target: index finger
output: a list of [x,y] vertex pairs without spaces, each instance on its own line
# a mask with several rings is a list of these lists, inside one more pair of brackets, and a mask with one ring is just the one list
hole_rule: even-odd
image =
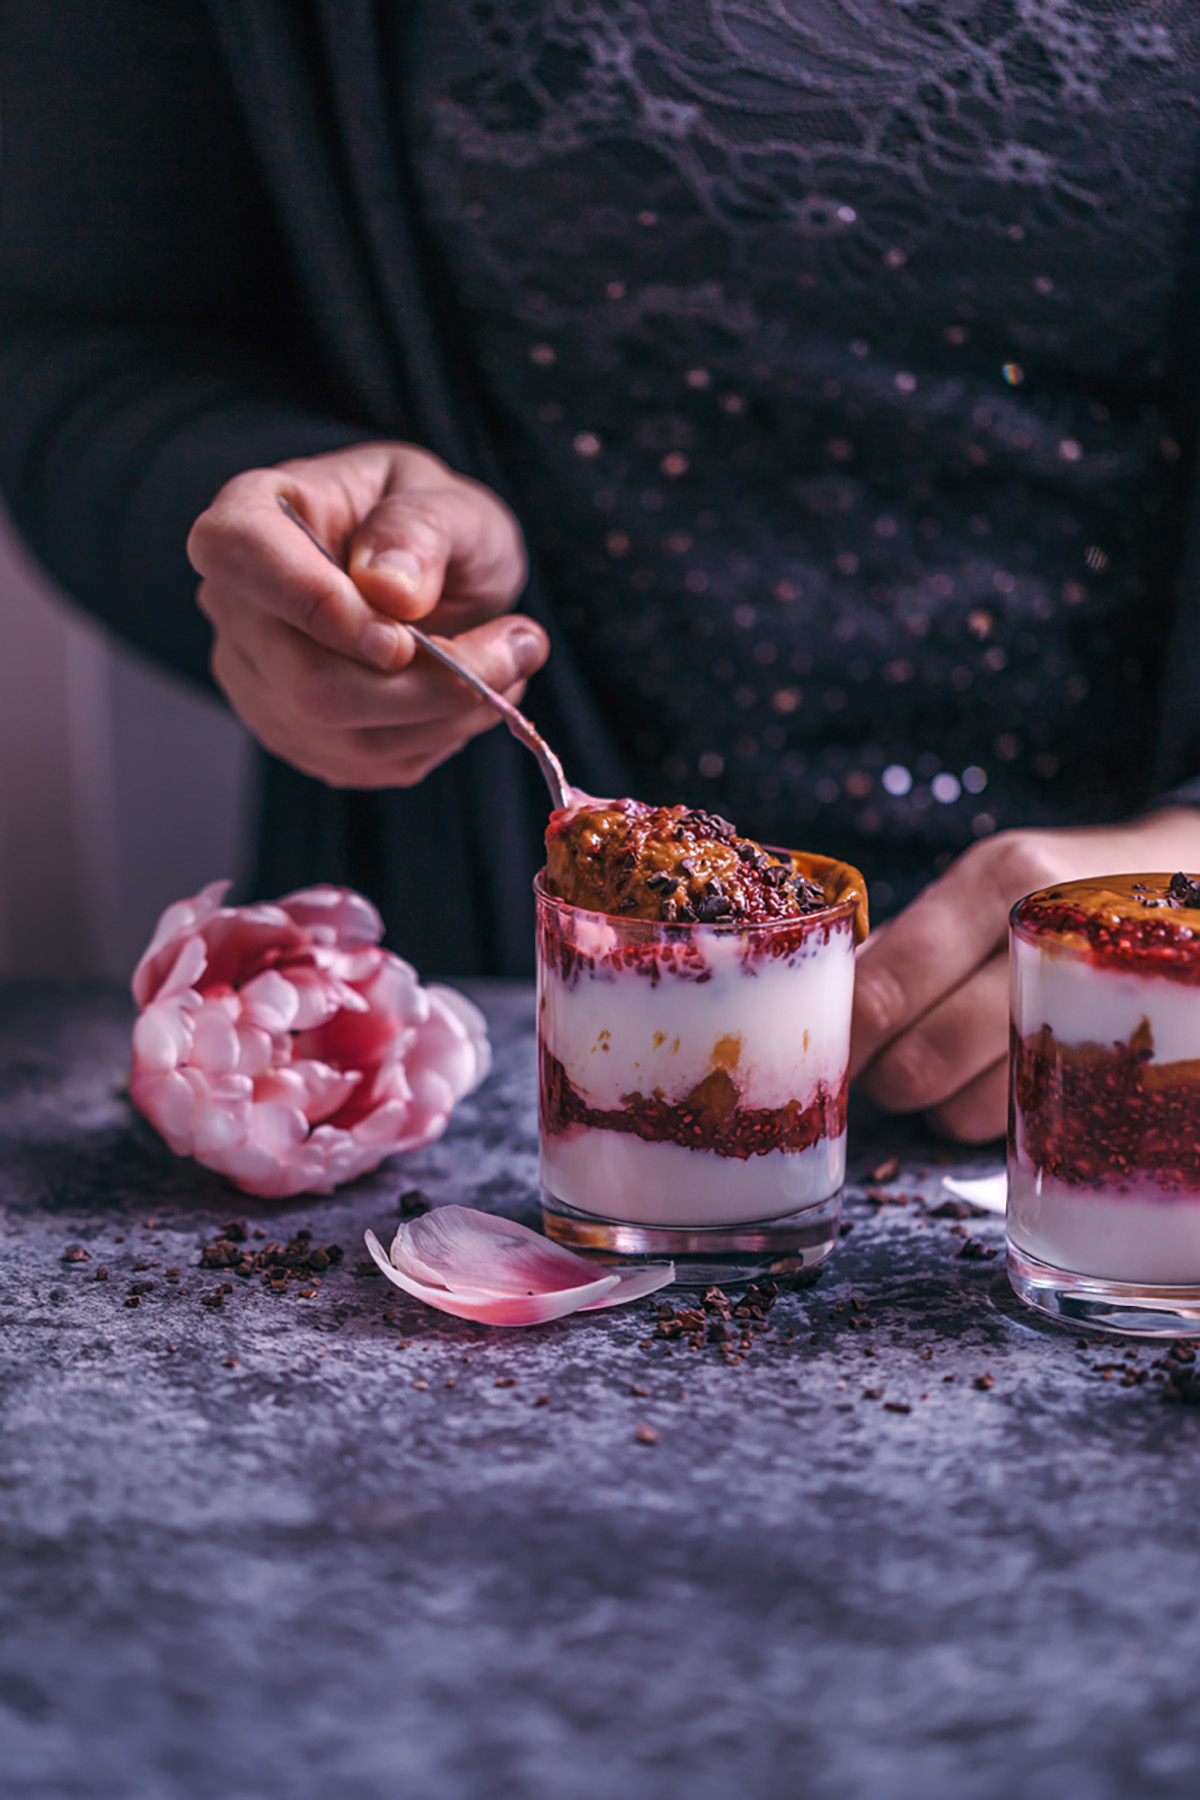
[[403,669],[412,659],[416,644],[404,627],[370,606],[353,583],[279,507],[282,497],[303,517],[303,497],[284,471],[263,468],[231,479],[192,528],[186,549],[193,566],[206,581],[235,590],[263,610],[330,650],[390,670]]
[[993,849],[995,841],[966,853],[902,912],[871,937],[857,956],[853,1013],[851,1074],[856,1074],[888,1044],[971,976],[1005,942],[1009,907],[1029,886],[1015,869],[1006,880]]

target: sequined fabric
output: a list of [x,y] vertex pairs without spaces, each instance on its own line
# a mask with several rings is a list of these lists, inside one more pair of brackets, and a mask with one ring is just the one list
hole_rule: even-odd
[[1182,421],[1173,412],[1169,364],[1180,255],[1200,125],[1200,10],[1173,0],[638,0],[427,0],[403,54],[404,114],[426,228],[461,311],[461,348],[500,419],[512,485],[559,611],[637,765],[643,798],[715,807],[757,838],[814,845],[865,866],[885,911],[974,838],[1012,824],[1116,819],[1148,798],[1147,743],[1176,542]]

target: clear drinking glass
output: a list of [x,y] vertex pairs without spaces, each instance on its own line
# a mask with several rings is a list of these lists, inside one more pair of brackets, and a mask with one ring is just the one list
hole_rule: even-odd
[[[539,1107],[544,1224],[550,1236],[575,1248],[632,1256],[672,1256],[682,1281],[774,1267],[798,1270],[819,1264],[837,1243],[843,1182],[855,926],[862,882],[816,914],[750,925],[665,924],[586,911],[550,895],[541,876],[537,880]],[[828,859],[774,851],[811,878],[849,869]]]
[[1151,873],[1068,883],[1027,896],[1011,914],[1012,1043],[1008,1175],[1008,1262],[1011,1285],[1032,1306],[1061,1317],[1138,1335],[1175,1337],[1200,1333],[1200,913],[1172,898],[1186,878]]

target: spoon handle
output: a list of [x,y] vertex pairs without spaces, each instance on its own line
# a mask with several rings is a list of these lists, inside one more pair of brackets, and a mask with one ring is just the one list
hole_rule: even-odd
[[[514,737],[534,754],[548,786],[556,808],[570,807],[574,803],[575,791],[567,781],[559,759],[529,719],[500,693],[460,662],[452,653],[411,623],[402,621],[405,628],[424,651],[453,673],[499,713]],[[282,511],[308,538],[327,560],[344,573],[340,564],[310,526],[281,494],[276,497]]]

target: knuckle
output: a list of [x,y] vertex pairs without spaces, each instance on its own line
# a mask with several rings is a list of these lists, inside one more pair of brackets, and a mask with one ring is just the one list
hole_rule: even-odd
[[871,1098],[888,1110],[908,1112],[930,1105],[944,1089],[939,1084],[945,1072],[942,1060],[926,1039],[911,1033],[881,1055],[868,1077],[867,1090]]
[[865,967],[860,966],[856,975],[854,1003],[857,1024],[873,1039],[885,1040],[905,1015],[905,995],[901,983],[891,971],[883,967]]
[[1025,894],[1054,883],[1062,877],[1061,859],[1052,843],[1038,831],[1017,831],[1000,833],[987,843],[976,846],[977,850],[985,852],[988,871],[1004,895],[1015,901]]

